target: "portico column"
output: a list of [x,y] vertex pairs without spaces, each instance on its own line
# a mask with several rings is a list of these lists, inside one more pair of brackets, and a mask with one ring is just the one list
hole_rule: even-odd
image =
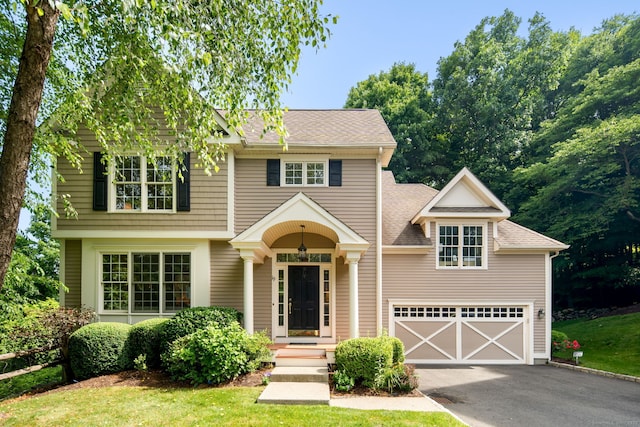
[[244,300],[244,327],[248,334],[253,334],[254,330],[254,315],[253,311],[254,307],[254,295],[253,272],[253,253],[250,255],[241,255],[244,261],[244,284],[243,288]]
[[349,321],[350,327],[349,326],[350,338],[355,338],[359,337],[359,321],[358,282],[358,267],[359,253],[357,257],[347,257],[347,261],[349,265]]

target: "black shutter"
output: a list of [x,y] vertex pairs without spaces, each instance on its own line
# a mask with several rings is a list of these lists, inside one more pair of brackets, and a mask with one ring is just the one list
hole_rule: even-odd
[[94,167],[93,192],[93,210],[98,211],[107,211],[108,205],[108,176],[106,173],[106,167],[102,161],[102,152],[94,152],[93,167]]
[[342,160],[329,160],[329,186],[342,186]]
[[280,186],[280,159],[267,159],[267,186]]
[[183,179],[181,180],[177,176],[177,211],[190,211],[190,153],[184,153],[182,169],[181,171]]

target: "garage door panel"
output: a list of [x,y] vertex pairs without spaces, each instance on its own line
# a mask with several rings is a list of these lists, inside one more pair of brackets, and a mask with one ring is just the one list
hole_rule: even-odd
[[525,317],[526,306],[505,306],[484,304],[479,306],[450,304],[446,306],[425,305],[393,306],[394,319],[394,335],[401,339],[405,345],[406,359],[413,363],[436,363],[440,362],[461,363],[526,363],[527,348],[526,344],[530,326]]
[[455,350],[451,352],[444,351],[443,349],[439,349],[425,342],[417,347],[405,353],[406,359],[418,359],[422,360],[443,361],[452,361],[455,357]]
[[506,361],[510,360],[515,362],[520,360],[520,358],[510,352],[499,346],[494,343],[490,343],[490,344],[474,353],[472,352],[464,358],[469,361],[482,362],[486,361],[499,360]]

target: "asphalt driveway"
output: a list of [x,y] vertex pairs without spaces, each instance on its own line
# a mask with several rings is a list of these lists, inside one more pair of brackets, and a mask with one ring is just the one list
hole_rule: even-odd
[[420,390],[441,404],[465,422],[474,427],[493,426],[586,426],[595,425],[620,426],[640,426],[640,384],[546,365],[532,366],[418,366],[416,370],[420,377]]

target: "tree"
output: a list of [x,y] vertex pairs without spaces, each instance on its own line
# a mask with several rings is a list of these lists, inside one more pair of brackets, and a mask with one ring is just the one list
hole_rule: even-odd
[[[556,116],[543,124],[538,138],[551,148],[550,158],[519,171],[516,175],[518,187],[534,189],[534,193],[523,205],[517,217],[520,222],[572,244],[557,264],[555,299],[558,305],[607,305],[628,303],[640,299],[640,89],[637,83],[640,79],[640,51],[628,48],[640,44],[640,19],[618,18],[606,22],[597,33],[584,39],[571,62],[569,69],[578,81],[566,85],[573,94],[566,97]],[[591,68],[584,65],[585,57],[596,58]]]
[[521,20],[507,9],[502,16],[485,18],[462,42],[457,42],[452,54],[438,62],[438,75],[433,84],[437,132],[442,140],[448,141],[448,159],[453,173],[466,165],[502,199],[510,187],[511,170],[529,162],[529,143],[540,122],[553,113],[553,107],[548,101],[548,94],[556,89],[577,36],[573,31],[566,34],[553,32],[545,19],[537,13],[529,22],[528,39],[517,35]]
[[418,72],[413,64],[395,63],[389,71],[370,76],[350,89],[344,108],[374,108],[379,110],[386,122],[398,145],[388,168],[393,171],[398,182],[422,182],[437,186],[444,184],[443,178],[448,176],[450,172],[444,161],[445,155],[441,141],[433,137],[433,117],[431,95],[427,74]]
[[[282,2],[263,0],[150,0],[71,0],[64,2],[49,0],[0,0],[3,10],[0,26],[1,70],[16,71],[10,102],[2,98],[3,143],[0,161],[0,285],[4,280],[14,243],[30,165],[46,163],[48,156],[63,156],[77,166],[82,150],[72,138],[77,125],[83,123],[96,134],[108,158],[125,149],[135,149],[151,156],[161,143],[150,116],[158,108],[175,135],[175,143],[162,147],[170,155],[188,150],[197,153],[205,170],[211,172],[224,157],[221,144],[210,144],[219,133],[212,106],[227,110],[227,121],[241,132],[247,107],[258,109],[269,127],[284,135],[279,98],[295,71],[302,43],[320,47],[329,35],[330,16],[321,16],[319,9],[322,0],[301,0]],[[40,106],[44,107],[48,120],[37,119]]]

